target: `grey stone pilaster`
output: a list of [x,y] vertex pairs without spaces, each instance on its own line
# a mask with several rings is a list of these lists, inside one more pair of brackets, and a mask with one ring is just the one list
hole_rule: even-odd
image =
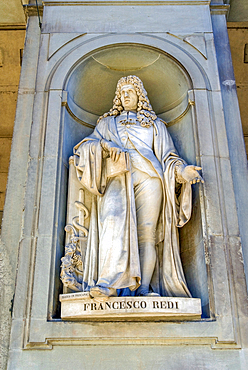
[[16,114],[11,153],[7,188],[2,227],[2,233],[0,243],[0,337],[0,368],[5,370],[7,361],[12,308],[12,304],[14,296],[16,273],[18,267],[17,263],[18,257],[19,245],[22,239],[22,234],[23,208],[25,193],[25,186],[29,156],[29,144],[32,121],[32,111],[26,107],[32,107],[35,91],[36,74],[39,48],[40,31],[38,22],[36,17],[30,17],[28,21],[23,59],[23,66],[20,79]]
[[[212,23],[219,73],[226,128],[232,172],[237,209],[244,262],[244,266],[246,277],[246,283],[248,287],[248,206],[247,187],[248,181],[247,160],[240,114],[237,94],[234,74],[230,49],[226,21],[226,11],[221,0],[215,0],[212,5]],[[218,6],[213,5],[218,4]]]

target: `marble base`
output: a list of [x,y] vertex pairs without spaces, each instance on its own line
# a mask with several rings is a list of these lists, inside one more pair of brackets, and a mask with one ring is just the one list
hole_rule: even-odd
[[89,293],[74,293],[72,294],[64,294],[60,295],[61,309],[61,318],[64,320],[87,320],[110,321],[120,321],[124,320],[137,321],[151,321],[162,320],[166,321],[183,320],[197,320],[201,319],[201,300],[197,298],[156,297],[124,297],[96,298],[94,299],[90,298]]

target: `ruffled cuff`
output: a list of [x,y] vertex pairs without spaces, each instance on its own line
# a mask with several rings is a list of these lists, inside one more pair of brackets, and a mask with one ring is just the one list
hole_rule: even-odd
[[182,175],[181,174],[183,170],[186,166],[187,165],[181,162],[177,162],[175,166],[175,175],[177,183],[181,183],[180,184],[188,182],[182,177]]
[[107,147],[107,145],[108,141],[102,138],[100,141],[101,148],[103,149],[102,152],[102,156],[104,159],[108,157],[109,155],[109,151]]

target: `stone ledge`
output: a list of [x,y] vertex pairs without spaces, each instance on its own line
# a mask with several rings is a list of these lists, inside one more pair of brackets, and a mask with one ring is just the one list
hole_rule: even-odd
[[[147,5],[187,5],[210,5],[210,0],[61,0],[43,0],[43,5],[48,6],[62,6],[85,5],[102,5],[100,4],[114,5],[118,4],[127,5],[133,4],[140,5],[138,4]],[[226,7],[227,5],[223,4],[222,5],[222,6]],[[221,4],[217,4],[217,5],[221,5]]]
[[90,298],[89,293],[74,293],[72,294],[64,294],[60,295],[61,309],[61,316],[62,320],[75,321],[87,320],[94,321],[171,321],[193,320],[197,320],[201,319],[201,300],[197,298],[156,297],[111,297],[107,299],[97,298],[94,299]]

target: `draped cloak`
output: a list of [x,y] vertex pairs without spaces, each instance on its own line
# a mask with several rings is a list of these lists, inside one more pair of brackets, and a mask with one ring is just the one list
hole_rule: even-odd
[[[84,266],[84,275],[83,280],[88,288],[97,285],[118,289],[128,288],[132,291],[136,290],[141,282],[135,202],[131,174],[129,170],[111,178],[107,177],[105,153],[100,144],[101,138],[113,142],[122,148],[122,144],[118,132],[115,117],[104,117],[98,124],[92,134],[84,139],[74,147],[74,161],[78,178],[81,183],[92,195],[92,204],[90,224]],[[187,182],[182,184],[180,195],[176,196],[176,176],[175,165],[186,163],[179,157],[165,125],[160,119],[156,119],[153,128],[153,148],[150,147],[136,135],[129,135],[130,139],[135,148],[145,159],[151,163],[162,183],[163,193],[163,202],[157,226],[156,235],[157,261],[151,283],[153,291],[165,296],[190,297],[191,295],[187,287],[180,257],[178,228],[184,226],[191,217],[192,201],[191,184]]]

